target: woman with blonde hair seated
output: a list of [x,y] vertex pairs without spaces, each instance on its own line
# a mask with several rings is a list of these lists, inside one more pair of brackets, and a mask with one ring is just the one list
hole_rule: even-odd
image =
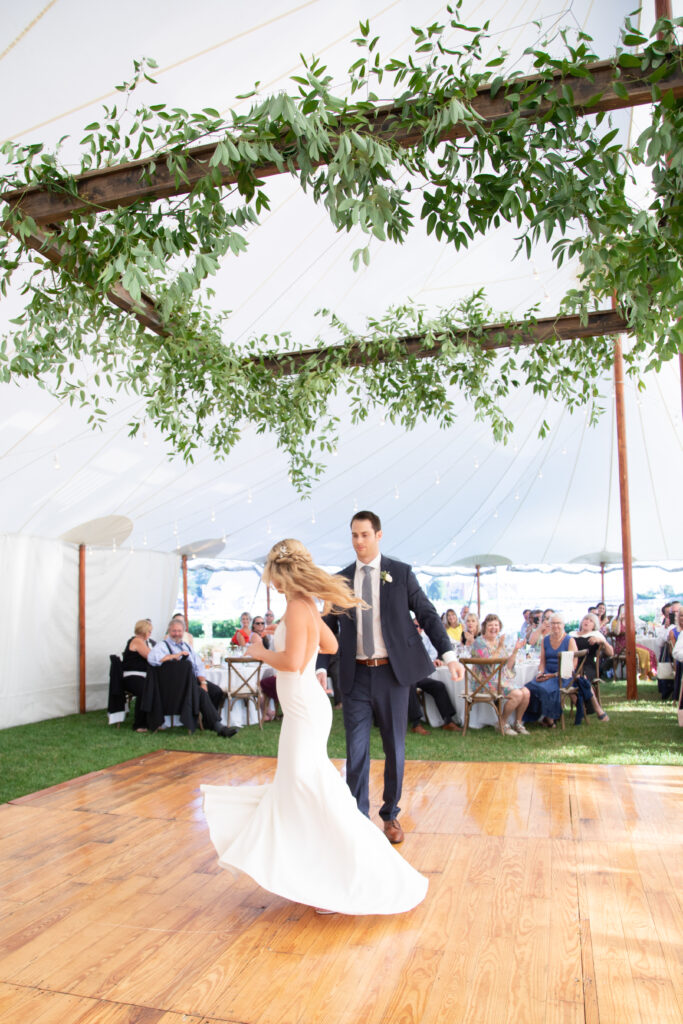
[[[512,686],[515,675],[514,667],[517,652],[524,644],[524,640],[517,639],[512,652],[503,667],[502,676],[502,692],[507,698],[501,709],[504,726],[503,731],[505,735],[529,735],[522,720],[530,699],[528,688]],[[499,658],[507,655],[504,636],[501,632],[502,622],[496,614],[488,614],[483,621],[481,634],[474,641],[471,647],[471,657]],[[514,725],[510,725],[507,720],[514,711],[515,717]],[[487,682],[487,688],[493,690],[493,682]],[[477,666],[472,671],[478,676]]]

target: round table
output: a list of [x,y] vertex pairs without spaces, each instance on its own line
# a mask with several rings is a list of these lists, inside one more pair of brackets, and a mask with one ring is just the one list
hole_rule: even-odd
[[[456,682],[452,679],[448,668],[444,666],[435,669],[430,678],[443,682],[455,708],[457,721],[462,725],[464,720],[464,679]],[[494,709],[490,706],[485,704],[474,704],[470,713],[469,728],[477,729],[489,725],[497,728],[498,722]],[[535,678],[538,672],[539,663],[538,659],[519,661],[515,667],[515,675],[514,686],[520,688]],[[439,713],[432,697],[425,693],[425,706],[429,725],[436,728],[443,724],[443,719]]]

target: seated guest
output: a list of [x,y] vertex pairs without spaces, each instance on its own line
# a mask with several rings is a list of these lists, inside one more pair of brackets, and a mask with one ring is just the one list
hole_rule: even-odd
[[465,604],[461,607],[460,616],[460,620],[464,627],[466,617],[470,611],[469,605]]
[[481,630],[479,620],[476,614],[468,612],[464,619],[463,633],[461,642],[466,646],[471,647],[475,640],[480,634]]
[[609,624],[608,634],[615,636],[621,632],[621,621],[624,614],[624,604],[620,604],[616,614],[611,620]]
[[251,615],[247,612],[243,612],[240,617],[241,626],[240,626],[231,639],[231,645],[243,647],[248,645],[250,639],[251,631],[250,627],[251,621]]
[[599,627],[602,632],[607,632],[609,625],[609,618],[606,611],[606,607],[605,603],[601,601],[596,606],[596,612],[599,622]]
[[445,616],[445,620],[446,632],[453,643],[458,643],[462,642],[463,627],[459,620],[456,611],[451,608],[446,611]]
[[[137,621],[134,628],[134,635],[127,642],[122,657],[122,668],[123,690],[135,696],[135,710],[133,726],[136,732],[143,733],[148,731],[147,713],[142,710],[143,692],[148,674],[148,659],[151,648],[150,641],[152,630],[152,624],[149,618]],[[161,722],[156,720],[153,726],[154,729],[158,728]]]
[[565,633],[563,617],[556,612],[550,616],[548,633],[543,637],[538,674],[535,680],[527,684],[531,696],[527,716],[528,720],[540,720],[543,725],[554,728],[562,713],[559,689],[559,668],[560,654],[565,651],[576,651],[576,642]]
[[183,626],[183,635],[182,640],[186,643],[191,647],[195,646],[193,644],[194,639],[191,633],[187,629],[187,623],[184,615],[180,613],[177,613],[171,618],[180,620]]
[[526,642],[530,644],[530,636],[541,624],[543,617],[543,613],[541,609],[536,608],[531,610],[529,614],[526,635]]
[[251,635],[255,633],[261,638],[264,646],[268,649],[270,648],[270,637],[265,632],[266,625],[265,618],[261,616],[255,616],[251,622],[251,627],[250,640],[251,642]]
[[[444,722],[442,728],[446,731],[460,731],[453,719],[455,715],[455,710],[445,685],[439,680],[428,677],[410,688],[409,699],[408,720],[412,732],[423,735],[428,735],[427,730],[421,725],[422,709],[416,691],[418,687],[425,693],[431,695]],[[435,649],[415,618],[414,624],[429,656],[435,665],[443,664],[440,660]]]
[[[529,734],[521,721],[530,701],[529,690],[525,687],[518,688],[513,685],[515,674],[515,663],[517,651],[524,645],[524,641],[518,638],[502,672],[502,692],[507,698],[501,708],[505,735]],[[502,622],[496,614],[489,614],[484,619],[481,633],[473,642],[471,648],[471,657],[498,658],[506,656],[505,637],[501,632]],[[512,713],[516,714],[514,724],[510,725],[507,720]],[[476,666],[473,670],[475,676],[483,677],[483,672],[479,673]],[[486,684],[489,689],[494,690],[494,680]]]
[[273,610],[268,609],[266,612],[264,617],[266,625],[266,628],[272,627],[275,622],[275,618]]
[[438,712],[444,720],[442,727],[444,731],[460,732],[460,728],[454,721],[456,712],[444,683],[439,680],[433,679],[428,677],[410,688],[409,696],[408,717],[410,732],[421,735],[430,735],[421,723],[422,715],[422,707],[416,692],[418,688],[433,698],[436,704]]
[[550,632],[550,618],[554,614],[554,610],[548,608],[543,611],[539,621],[537,613],[534,613],[534,619],[535,625],[533,629],[529,631],[527,638],[527,643],[531,646],[536,648],[540,651],[543,640]]
[[[590,684],[597,676],[597,656],[601,654],[611,658],[615,652],[600,629],[597,613],[587,613],[582,619],[579,626],[579,630],[572,633],[572,637],[577,651],[589,651],[583,665],[582,676]],[[599,721],[608,722],[609,718],[599,703],[592,686],[589,691],[582,695],[588,713],[596,712]],[[582,716],[578,713],[575,724],[579,724]]]
[[218,710],[224,698],[220,687],[206,681],[204,665],[200,658],[183,639],[184,622],[176,618],[169,623],[167,636],[151,650],[148,657],[149,664],[159,666],[169,662],[186,659],[191,668],[198,690],[198,704],[204,728],[213,729],[219,736],[228,737],[235,735],[237,729],[223,725]]
[[531,613],[531,609],[523,609],[523,620],[520,629],[518,633],[518,637],[526,642],[526,639],[528,634],[529,618]]
[[576,647],[579,651],[587,650],[588,654],[583,666],[583,674],[591,681],[597,677],[597,655],[612,657],[614,653],[613,649],[600,629],[597,613],[587,613],[580,622],[578,631],[574,631],[572,636],[576,641]]

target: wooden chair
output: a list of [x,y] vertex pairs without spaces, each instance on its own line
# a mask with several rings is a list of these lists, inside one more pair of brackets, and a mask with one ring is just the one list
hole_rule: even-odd
[[248,720],[248,703],[252,702],[255,706],[257,718],[260,729],[264,729],[261,713],[261,697],[260,678],[263,663],[254,659],[226,657],[228,676],[226,699],[227,703],[227,725],[230,726],[231,711],[232,707],[237,700],[244,700],[247,705],[247,722]]
[[[471,709],[474,704],[489,704],[494,710],[497,718],[500,734],[504,735],[504,722],[502,712],[502,706],[507,699],[502,690],[502,670],[508,659],[508,656],[501,658],[494,658],[472,657],[459,659],[465,670],[463,698],[464,702],[464,720],[462,734],[464,738],[467,731]],[[489,689],[492,683],[495,689]]]
[[[558,662],[558,680],[560,696],[561,710],[560,722],[562,730],[566,729],[564,713],[565,700],[569,701],[571,708],[572,698],[576,698],[579,692],[576,682],[578,676],[582,675],[585,661],[588,654],[588,650],[576,652],[564,652],[562,653],[572,655],[573,661],[571,676],[564,676],[569,679],[565,686],[562,674],[562,654]],[[598,666],[598,662],[596,658],[596,669]],[[595,690],[595,682],[593,686]]]

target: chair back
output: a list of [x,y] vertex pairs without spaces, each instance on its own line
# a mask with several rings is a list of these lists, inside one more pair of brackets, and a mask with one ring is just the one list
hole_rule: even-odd
[[507,656],[500,658],[472,657],[460,659],[465,669],[464,688],[463,695],[466,701],[484,701],[491,702],[502,695],[502,670],[508,659]]

